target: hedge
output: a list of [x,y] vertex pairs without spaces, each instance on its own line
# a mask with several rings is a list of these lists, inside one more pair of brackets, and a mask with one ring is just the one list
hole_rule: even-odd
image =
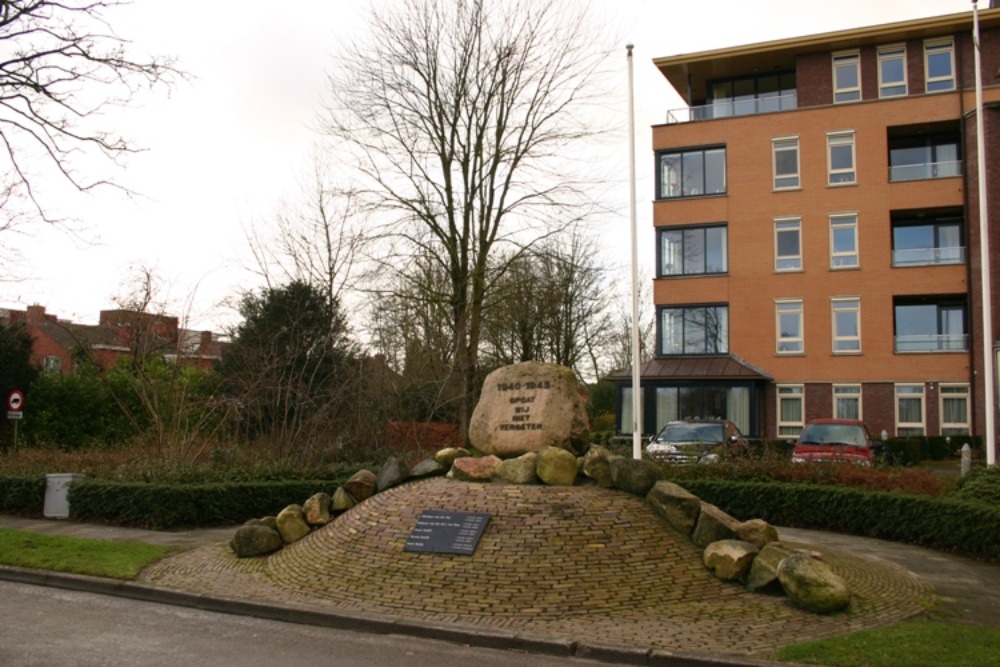
[[0,512],[11,513],[24,513],[26,510],[40,512],[43,508],[46,485],[46,478],[35,476],[0,476]]

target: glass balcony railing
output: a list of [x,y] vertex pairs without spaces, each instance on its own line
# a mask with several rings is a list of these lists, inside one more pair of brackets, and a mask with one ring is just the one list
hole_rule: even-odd
[[794,90],[783,94],[749,99],[728,99],[718,100],[710,104],[667,111],[667,124],[672,124],[739,116],[751,115],[788,110],[797,109],[797,95]]
[[951,161],[891,166],[889,176],[890,182],[896,182],[954,177],[961,176],[963,162],[959,161]]
[[943,335],[899,335],[895,337],[895,352],[937,352],[968,351],[968,334],[945,334]]
[[934,248],[897,249],[893,251],[893,267],[899,267],[929,265],[961,264],[965,262],[965,247],[939,247]]

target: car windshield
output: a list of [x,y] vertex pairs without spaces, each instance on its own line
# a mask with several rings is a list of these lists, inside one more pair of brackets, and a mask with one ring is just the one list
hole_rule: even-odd
[[656,438],[656,442],[698,442],[719,443],[724,441],[724,429],[723,424],[705,423],[682,423],[667,425]]
[[800,444],[815,444],[834,445],[857,446],[862,447],[866,445],[866,438],[862,427],[848,424],[811,424],[806,427],[800,438]]

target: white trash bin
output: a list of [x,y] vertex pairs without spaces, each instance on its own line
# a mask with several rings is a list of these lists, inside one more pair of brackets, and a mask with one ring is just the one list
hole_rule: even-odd
[[68,486],[74,482],[83,479],[86,475],[75,473],[67,473],[63,474],[46,474],[46,490],[44,500],[43,516],[47,518],[64,519],[69,518]]

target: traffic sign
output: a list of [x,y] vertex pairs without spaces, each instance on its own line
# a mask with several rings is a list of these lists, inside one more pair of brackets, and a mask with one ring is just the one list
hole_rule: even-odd
[[10,411],[15,412],[19,412],[22,410],[24,401],[24,395],[20,390],[16,390],[11,391],[7,399],[7,406]]

